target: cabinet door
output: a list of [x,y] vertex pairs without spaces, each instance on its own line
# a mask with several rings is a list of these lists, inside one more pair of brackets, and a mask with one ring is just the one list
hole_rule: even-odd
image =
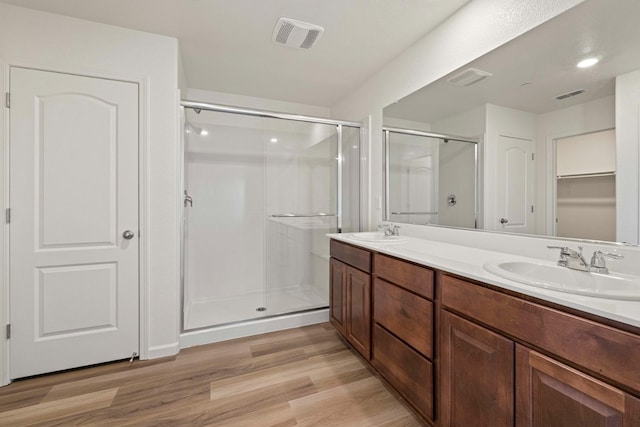
[[514,343],[504,337],[443,310],[441,318],[441,335],[442,341],[441,356],[440,397],[442,418],[440,425],[453,427],[480,426],[513,426],[514,402],[513,390],[514,382]]
[[346,276],[347,266],[341,262],[331,257],[330,262],[330,322],[344,337],[346,334],[346,301]]
[[516,427],[554,427],[569,426],[594,427],[598,426],[617,427],[640,426],[640,401],[609,385],[543,355],[517,344],[516,353]]
[[347,266],[347,319],[346,330],[347,338],[358,351],[368,360],[370,359],[371,325],[371,317],[370,313],[371,301],[371,283],[369,274],[363,272]]

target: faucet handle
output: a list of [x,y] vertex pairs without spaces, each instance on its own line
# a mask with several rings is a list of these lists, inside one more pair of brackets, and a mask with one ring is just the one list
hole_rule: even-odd
[[590,271],[604,274],[608,274],[610,272],[606,266],[605,257],[616,259],[623,259],[625,256],[617,254],[603,252],[599,250],[594,251],[594,252],[590,262]]
[[603,252],[599,250],[595,250],[593,254],[591,261],[591,266],[598,267],[605,267],[605,262],[604,258],[606,257],[614,259],[624,259],[624,256],[619,254]]

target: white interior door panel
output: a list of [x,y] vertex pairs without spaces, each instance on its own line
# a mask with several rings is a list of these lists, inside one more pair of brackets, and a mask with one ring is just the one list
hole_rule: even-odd
[[[138,86],[134,83],[12,67],[10,73],[11,100],[10,119],[10,204],[12,215],[10,226],[10,313],[11,318],[10,365],[11,377],[16,378],[125,358],[138,351],[138,290]],[[134,237],[126,240],[122,233],[129,229]]]

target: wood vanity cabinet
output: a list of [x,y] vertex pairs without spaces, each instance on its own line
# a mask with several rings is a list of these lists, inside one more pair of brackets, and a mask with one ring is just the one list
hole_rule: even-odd
[[636,328],[602,320],[596,316],[582,316],[579,312],[442,272],[390,256],[331,240],[330,321],[337,329],[386,381],[400,393],[429,424],[439,427],[469,426],[564,427],[640,427],[640,334]]
[[330,275],[330,321],[336,328],[352,345],[362,356],[369,360],[371,355],[371,252],[333,240],[331,244]]
[[544,355],[520,345],[516,345],[516,403],[517,427],[599,426],[616,427],[640,426],[640,401],[618,389]]
[[640,426],[640,400],[622,389],[627,389],[637,395],[640,391],[640,336],[515,297],[454,277],[442,275],[439,283],[443,310],[441,314],[441,354],[440,378],[441,426],[482,425],[528,427],[583,426]]
[[440,317],[442,333],[441,337],[440,398],[441,405],[440,426],[513,426],[514,414],[514,342],[496,333],[448,312],[443,312]]
[[434,346],[433,339],[434,309],[432,300],[434,287],[432,270],[401,260],[376,253],[374,259],[372,365],[425,419],[434,420],[434,402],[433,389],[434,381],[433,352]]

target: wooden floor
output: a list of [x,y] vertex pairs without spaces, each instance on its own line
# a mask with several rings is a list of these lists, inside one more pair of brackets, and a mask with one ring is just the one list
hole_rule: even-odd
[[182,350],[178,356],[150,361],[121,362],[18,381],[0,389],[0,426],[40,425],[55,426],[95,425],[100,426],[243,426],[422,426],[395,394],[388,390],[368,367],[346,347],[329,324],[323,324]]

